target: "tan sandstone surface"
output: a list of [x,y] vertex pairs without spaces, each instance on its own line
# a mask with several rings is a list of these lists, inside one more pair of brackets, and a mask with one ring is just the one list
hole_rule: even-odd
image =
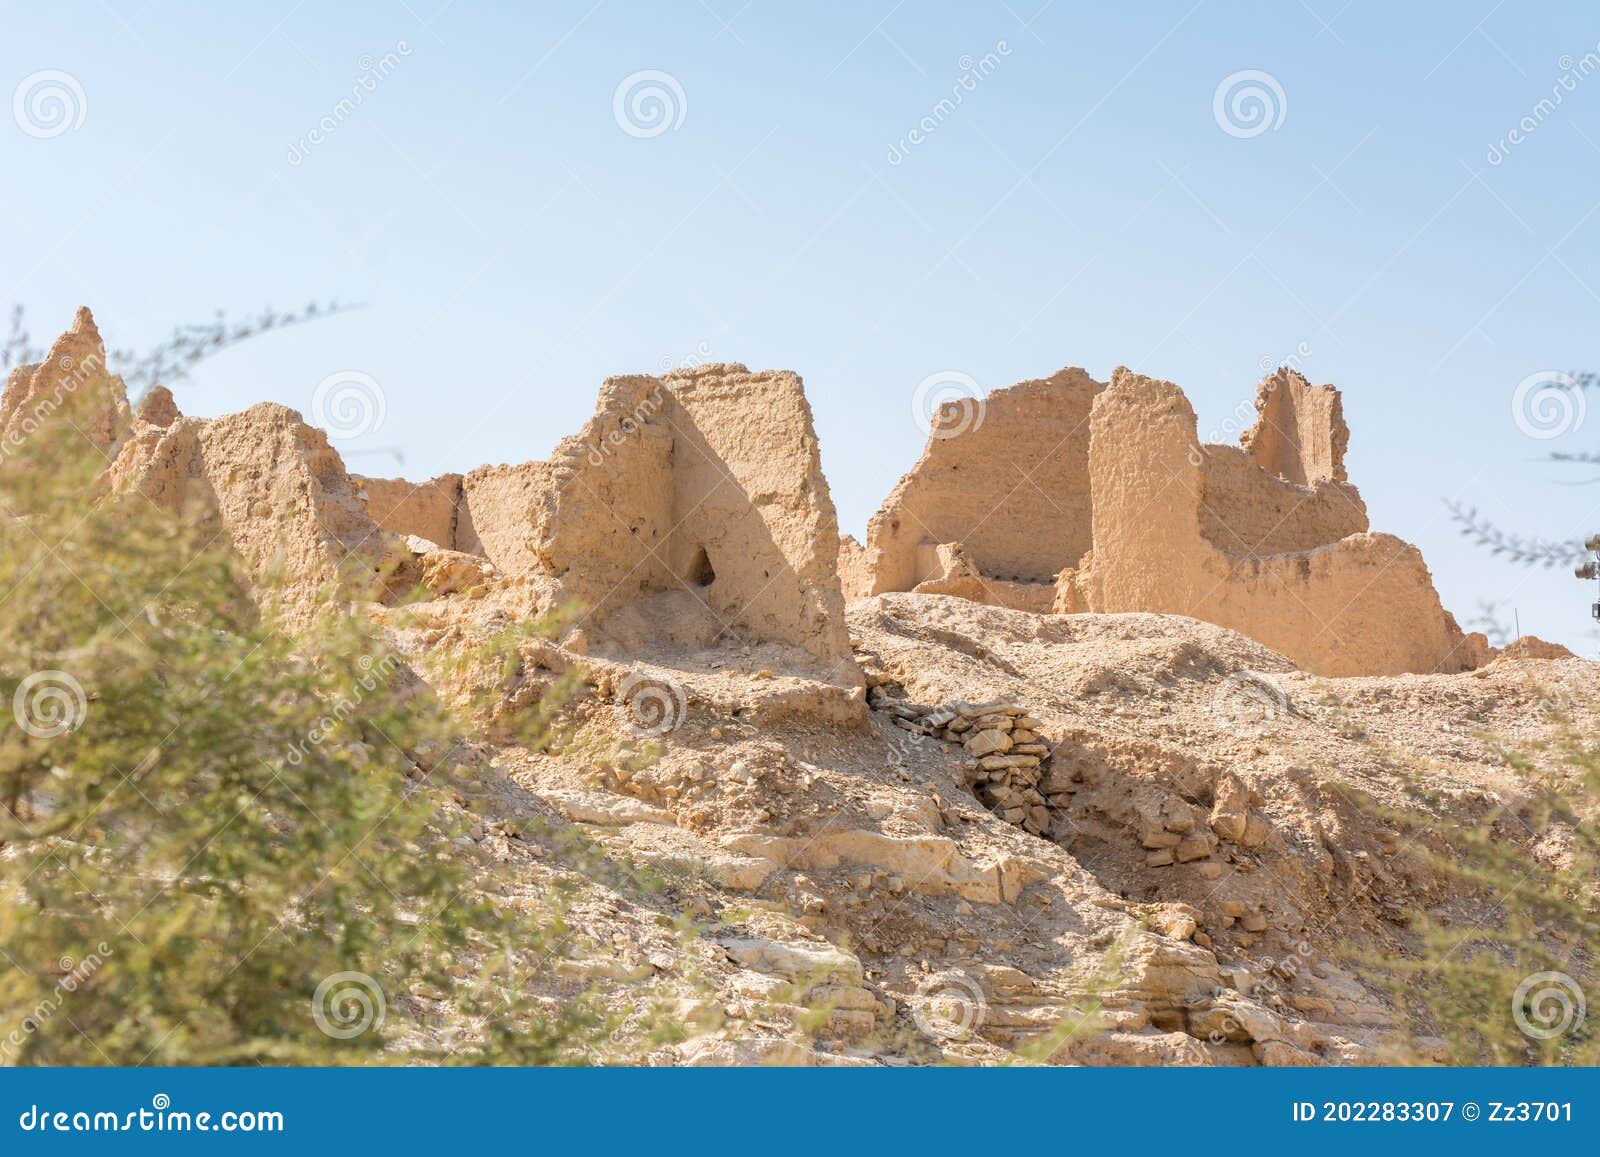
[[[1030,1062],[1205,1065],[1377,1063],[1411,1058],[1389,1003],[1355,956],[1408,951],[1407,914],[1420,907],[1474,921],[1491,913],[1430,865],[1455,823],[1514,806],[1523,790],[1501,744],[1538,745],[1565,725],[1595,726],[1594,667],[1535,640],[1497,655],[1465,639],[1440,606],[1416,549],[1367,529],[1364,508],[1344,477],[1345,428],[1335,392],[1281,371],[1258,397],[1261,421],[1238,448],[1200,447],[1190,406],[1175,386],[1120,370],[1103,386],[1072,370],[992,396],[990,440],[937,439],[876,518],[865,547],[841,538],[799,377],[719,365],[605,382],[594,417],[544,462],[485,467],[418,485],[351,476],[324,434],[271,403],[214,421],[183,417],[163,390],[130,411],[114,379],[95,377],[108,485],[211,520],[273,599],[368,616],[412,678],[461,708],[462,744],[447,755],[417,752],[413,776],[477,818],[460,854],[513,867],[533,895],[557,877],[550,832],[583,834],[610,864],[649,867],[662,883],[645,899],[597,871],[576,916],[607,951],[563,967],[572,984],[617,977],[682,1002],[688,1039],[650,1052],[652,1064],[877,1064]],[[540,706],[566,672],[579,677],[549,749],[520,747],[503,724]],[[986,466],[1011,448],[1009,462],[1063,499],[1039,524]],[[524,641],[511,670],[491,643],[507,624],[563,613],[553,637]],[[46,367],[12,376],[0,414],[10,424],[51,385]],[[104,356],[86,310],[62,343],[77,365]]]

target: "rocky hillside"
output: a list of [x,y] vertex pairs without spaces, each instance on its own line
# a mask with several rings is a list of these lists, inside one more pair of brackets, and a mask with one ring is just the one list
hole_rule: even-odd
[[[596,870],[576,915],[597,951],[562,967],[573,988],[616,979],[677,1004],[688,1038],[647,1052],[655,1064],[890,1064],[1040,1060],[1094,1064],[1365,1064],[1415,1058],[1410,1037],[1360,961],[1412,950],[1408,921],[1419,910],[1473,923],[1492,918],[1494,898],[1471,894],[1435,867],[1454,830],[1501,808],[1514,815],[1523,784],[1502,753],[1596,725],[1593,665],[1540,645],[1449,655],[1436,673],[1318,676],[1239,631],[1181,614],[1065,609],[1048,597],[1006,607],[977,565],[965,598],[933,586],[843,597],[837,526],[799,378],[725,365],[606,383],[593,421],[546,462],[490,467],[417,485],[351,476],[326,436],[280,405],[209,421],[184,417],[164,390],[128,406],[86,311],[46,362],[13,373],[0,413],[8,438],[63,393],[103,397],[88,435],[108,462],[102,484],[208,521],[292,627],[333,590],[339,613],[364,617],[393,650],[395,672],[457,707],[462,741],[449,751],[417,752],[411,777],[446,790],[445,807],[473,815],[461,857],[508,868],[532,897],[565,872],[555,851],[571,835],[591,839],[628,885]],[[1328,506],[1341,494],[1343,440],[1326,436],[1275,474],[1230,458],[1227,479]],[[1192,430],[1193,414],[1148,380],[1122,376],[1105,388],[1067,374],[1080,409],[1102,414],[1151,394]],[[507,626],[565,614],[548,638],[523,640],[510,665],[498,644]],[[1428,588],[1416,587],[1436,651],[1463,639]],[[918,553],[949,563],[960,545],[891,539],[908,587]],[[550,711],[556,742],[538,750],[519,744],[508,720]],[[1316,634],[1285,599],[1273,594],[1274,629],[1302,641]],[[1136,524],[1095,511],[1093,534],[1103,544]],[[1339,557],[1369,566],[1363,531],[1339,539]],[[1527,840],[1526,856],[1560,868],[1560,847]],[[1236,567],[1240,557],[1206,544],[1205,566]],[[1407,583],[1427,581],[1418,555],[1406,547]],[[1110,462],[1109,447],[1084,441],[1079,457]],[[1295,404],[1330,406],[1291,382]],[[1037,383],[1028,405],[1048,407],[1047,383]],[[1013,588],[1042,585],[1014,564]]]
[[[485,748],[503,790],[474,802],[492,831],[533,811],[582,828],[621,861],[658,866],[695,917],[691,971],[711,988],[710,1035],[656,1058],[666,1063],[1002,1063],[1014,1055],[1096,1064],[1367,1064],[1411,1058],[1385,997],[1358,978],[1357,956],[1407,951],[1407,914],[1422,907],[1474,921],[1490,917],[1491,900],[1463,893],[1428,866],[1455,826],[1515,802],[1519,788],[1493,736],[1533,745],[1559,728],[1551,703],[1593,726],[1592,666],[1579,660],[1500,658],[1472,674],[1318,679],[1241,635],[1190,619],[1146,614],[1053,616],[1001,609],[947,596],[887,594],[850,605],[850,641],[871,686],[868,710],[831,685],[755,668],[728,650],[652,654],[591,666],[587,692],[569,708],[575,753],[650,733],[660,758],[632,773],[565,755]],[[690,962],[651,955],[652,916],[620,898],[610,920],[621,958],[658,967],[665,983]],[[472,617],[492,617],[493,593],[449,611],[445,638],[468,638]],[[425,667],[426,633],[396,640]]]

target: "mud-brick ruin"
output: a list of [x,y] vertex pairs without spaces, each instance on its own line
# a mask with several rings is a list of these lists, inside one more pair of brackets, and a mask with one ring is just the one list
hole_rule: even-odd
[[602,386],[596,413],[580,432],[563,440],[547,462],[482,467],[463,476],[447,475],[417,487],[403,481],[360,479],[371,516],[384,529],[488,560],[499,572],[530,581],[544,610],[582,606],[585,620],[566,641],[585,650],[626,652],[664,641],[701,649],[734,638],[778,648],[793,661],[832,681],[858,682],[847,636],[837,575],[838,521],[821,469],[819,448],[800,378],[788,372],[751,373],[739,365],[710,365],[667,375],[611,378]]
[[[641,901],[595,877],[579,912],[608,977],[621,959],[631,980],[605,997],[614,1008],[715,1006],[715,1029],[651,1055],[651,1064],[1014,1063],[1024,1045],[1073,1064],[1368,1064],[1444,1054],[1399,1035],[1403,1015],[1346,963],[1348,952],[1393,953],[1406,914],[1422,907],[1492,920],[1480,890],[1439,873],[1453,830],[1471,828],[1524,789],[1497,735],[1555,750],[1565,727],[1600,727],[1592,669],[1562,649],[1527,638],[1497,653],[1445,614],[1416,549],[1374,532],[1343,465],[1348,436],[1337,391],[1281,370],[1259,386],[1256,422],[1236,447],[1200,444],[1192,408],[1176,386],[1118,369],[1105,384],[1076,369],[1000,391],[946,423],[870,522],[864,545],[841,536],[802,382],[793,374],[726,365],[605,381],[592,419],[543,461],[487,466],[418,483],[352,475],[326,434],[276,403],[209,420],[187,416],[160,387],[131,405],[86,309],[41,361],[12,370],[0,400],[0,465],[49,472],[47,425],[92,445],[93,501],[138,495],[227,544],[256,599],[291,633],[316,629],[327,614],[357,618],[394,654],[393,680],[450,708],[462,731],[452,751],[402,751],[393,768],[459,824],[462,861],[528,895],[570,878],[559,853],[577,828],[610,858],[662,872],[693,931],[669,936],[656,893]],[[536,748],[522,741],[518,714],[556,710],[560,743]],[[1564,844],[1515,828],[1520,855],[1559,867]],[[572,674],[572,697],[545,693]],[[1549,693],[1561,712],[1529,710]],[[1414,855],[1420,832],[1442,841]]]
[[1190,616],[1247,634],[1311,672],[1330,675],[1454,672],[1478,666],[1488,655],[1482,636],[1465,635],[1441,605],[1419,551],[1399,539],[1369,530],[1364,503],[1344,472],[1348,430],[1337,391],[1282,369],[1257,388],[1257,420],[1236,446],[1200,444],[1193,410],[1178,387],[1119,368],[1105,384],[1074,368],[990,394],[978,421],[934,429],[922,456],[870,521],[864,545],[840,533],[800,377],[728,364],[605,381],[592,419],[543,462],[488,466],[419,483],[350,475],[324,434],[275,403],[214,420],[184,417],[161,387],[130,408],[119,380],[107,375],[99,336],[86,309],[43,364],[13,371],[2,413],[11,427],[28,420],[31,399],[70,394],[92,410],[84,429],[110,463],[107,479],[174,510],[199,504],[257,574],[273,573],[280,596],[314,606],[316,593],[356,572],[382,576],[396,595],[416,580],[454,591],[487,577],[520,590],[528,614],[578,609],[561,645],[574,653],[622,657],[664,647],[690,655],[733,643],[761,651],[750,660],[848,688],[862,685],[845,625],[845,601],[891,592],[942,594],[1034,613],[1149,612]]
[[1118,368],[1107,385],[1076,368],[990,394],[978,422],[936,425],[923,455],[870,521],[865,546],[847,537],[842,546],[842,579],[847,599],[898,591],[957,595],[988,604],[1035,612],[1155,612],[1191,616],[1248,634],[1310,671],[1331,675],[1455,672],[1477,666],[1486,656],[1482,636],[1465,635],[1441,605],[1419,551],[1393,536],[1369,532],[1366,509],[1343,467],[1349,435],[1338,392],[1284,368],[1259,383],[1255,419],[1237,447],[1199,443],[1194,411],[1178,387]]

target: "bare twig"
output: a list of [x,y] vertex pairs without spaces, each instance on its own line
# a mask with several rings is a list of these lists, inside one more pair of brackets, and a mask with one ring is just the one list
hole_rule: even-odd
[[1450,500],[1445,501],[1452,518],[1462,529],[1461,533],[1494,554],[1523,565],[1551,568],[1562,565],[1573,565],[1583,559],[1584,551],[1580,543],[1555,541],[1523,536],[1504,531],[1479,515],[1476,507],[1467,508]]
[[[338,314],[353,308],[332,300],[326,305],[313,301],[300,310],[277,311],[269,307],[253,318],[231,323],[220,309],[212,322],[177,326],[170,337],[144,353],[126,350],[111,350],[110,360],[119,370],[133,395],[140,395],[156,384],[170,385],[187,378],[196,364],[235,345],[266,333]],[[26,326],[23,306],[17,305],[12,310],[10,331],[0,349],[0,371],[42,360],[46,352],[33,344]]]

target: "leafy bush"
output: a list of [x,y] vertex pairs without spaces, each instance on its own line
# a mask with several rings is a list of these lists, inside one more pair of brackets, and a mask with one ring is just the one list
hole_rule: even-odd
[[1409,1021],[1417,1056],[1437,1056],[1456,1064],[1529,1065],[1600,1065],[1600,1025],[1586,1003],[1595,992],[1595,952],[1600,943],[1600,746],[1565,714],[1557,696],[1545,690],[1539,697],[1558,723],[1557,738],[1536,748],[1499,747],[1498,753],[1518,779],[1518,795],[1489,807],[1478,821],[1428,833],[1439,838],[1433,851],[1418,851],[1455,894],[1469,896],[1476,918],[1464,919],[1464,908],[1422,909],[1412,914],[1415,952],[1368,962],[1370,974],[1382,981]]
[[138,495],[107,494],[95,479],[106,463],[75,431],[74,410],[93,400],[69,396],[58,414],[0,466],[0,798],[0,1064],[311,1064],[413,1061],[519,1063],[606,1058],[606,1018],[584,990],[553,1001],[545,983],[577,937],[565,914],[582,875],[561,877],[532,905],[511,902],[509,885],[463,836],[473,817],[446,806],[451,776],[473,774],[451,718],[371,628],[330,600],[315,630],[289,634],[253,600],[224,538],[208,537],[197,520],[163,515]]

